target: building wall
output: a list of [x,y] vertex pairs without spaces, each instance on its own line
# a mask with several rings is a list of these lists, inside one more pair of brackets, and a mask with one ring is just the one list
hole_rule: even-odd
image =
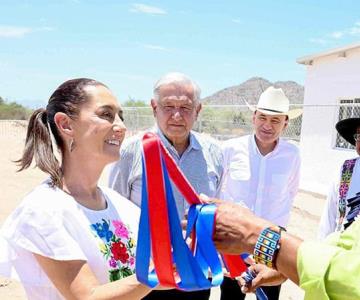
[[347,99],[360,98],[360,49],[358,48],[347,52],[346,57],[341,57],[334,55],[318,58],[314,60],[312,65],[307,66],[307,72],[305,82],[304,109],[301,135],[300,146],[302,157],[302,172],[300,188],[310,191],[322,194],[326,194],[329,188],[330,183],[338,177],[341,164],[346,159],[357,156],[355,150],[335,149],[335,144],[336,132],[335,125],[338,119],[338,104],[340,99]]

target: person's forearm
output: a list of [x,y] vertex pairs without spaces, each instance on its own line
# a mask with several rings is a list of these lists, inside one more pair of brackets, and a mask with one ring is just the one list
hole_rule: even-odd
[[300,239],[286,232],[282,232],[281,241],[281,246],[277,256],[276,262],[276,266],[279,272],[280,272],[291,280],[296,284],[299,285],[299,280],[297,266],[297,256],[299,247],[303,241]]
[[100,285],[94,288],[93,289],[90,298],[92,300],[101,300],[118,299],[121,297],[126,297],[127,300],[131,300],[140,299],[147,295],[152,289],[140,283],[136,280],[135,275],[131,276],[127,277],[120,280],[109,283],[104,285]]
[[84,261],[77,260],[67,261],[62,261],[56,260],[36,254],[34,254],[36,260],[55,286],[65,299],[104,300],[118,299],[122,297],[126,299],[140,299],[149,293],[151,289],[137,281],[136,275],[132,275],[110,283],[100,284],[88,264]]
[[[277,255],[276,264],[277,270],[298,285],[299,281],[298,273],[297,268],[297,255],[298,249],[302,242],[302,240],[288,233],[283,231],[281,235],[280,245],[280,249]],[[248,231],[252,233],[247,235],[252,238],[247,238],[248,244],[248,252],[253,253],[256,242],[258,237],[263,229],[269,226],[264,226],[260,219],[252,224],[252,230]]]
[[[266,228],[277,226],[266,220],[252,214],[249,209],[240,206],[233,203],[219,202],[216,214],[215,230],[214,233],[213,238],[216,248],[221,252],[231,254],[237,254],[246,252],[250,254],[254,252],[255,245],[261,232]],[[281,246],[278,255],[276,264],[279,271],[297,284],[299,282],[297,266],[297,257],[298,249],[302,242],[302,240],[283,231],[280,243]]]

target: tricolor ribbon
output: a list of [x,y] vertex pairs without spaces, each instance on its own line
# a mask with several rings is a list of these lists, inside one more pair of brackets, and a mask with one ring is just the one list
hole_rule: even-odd
[[[199,197],[155,134],[148,133],[143,136],[142,181],[142,198],[136,258],[136,274],[139,281],[153,288],[159,284],[184,290],[189,290],[207,289],[220,284],[223,279],[222,266],[218,254],[212,241],[213,230],[216,210],[216,206],[212,204],[202,204]],[[172,188],[170,178],[190,205],[188,216],[188,223],[185,238],[183,236]],[[236,277],[246,270],[246,266],[240,255],[224,255],[223,260],[229,270],[231,277]],[[150,271],[150,262],[152,256],[154,270]],[[187,245],[186,241],[191,236],[191,248]],[[209,280],[209,270],[212,276]]]

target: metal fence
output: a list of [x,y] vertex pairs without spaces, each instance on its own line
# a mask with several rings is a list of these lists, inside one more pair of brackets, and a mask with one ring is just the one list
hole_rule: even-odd
[[[230,138],[247,134],[253,132],[252,121],[252,112],[244,105],[208,105],[203,107],[194,126],[194,130],[199,132],[206,133],[220,140],[225,140]],[[125,123],[129,132],[135,132],[145,130],[154,125],[154,116],[150,107],[124,107],[124,113]],[[283,135],[286,138],[298,141],[300,140],[302,116],[293,120],[290,120],[289,125],[286,129]],[[295,108],[299,108],[298,104]]]
[[[234,137],[251,133],[253,131],[252,122],[252,112],[244,105],[204,105],[194,126],[194,130],[208,134],[219,140],[225,140]],[[339,120],[350,117],[360,117],[360,103],[346,103],[342,102],[338,105],[292,105],[290,109],[300,108],[304,108],[304,115],[314,118],[319,122],[331,119],[329,130],[334,130],[334,124]],[[144,131],[153,126],[155,122],[151,107],[123,107],[125,121],[128,131],[128,135],[132,135],[140,131]],[[11,137],[17,138],[21,137],[25,138],[27,121],[17,120],[0,120],[0,136]],[[289,124],[282,136],[287,139],[296,141],[300,141],[303,116],[297,118],[289,121]],[[341,137],[337,136],[335,147],[342,148],[350,148],[353,147],[341,138]]]
[[20,138],[25,137],[28,121],[24,120],[0,120],[0,136],[3,137],[16,138]]

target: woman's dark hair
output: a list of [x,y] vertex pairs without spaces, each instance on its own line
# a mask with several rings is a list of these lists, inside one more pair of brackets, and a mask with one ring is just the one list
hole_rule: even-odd
[[61,112],[67,114],[71,119],[76,119],[80,111],[81,106],[88,101],[88,96],[85,90],[87,86],[106,86],[102,83],[92,79],[83,78],[67,80],[57,88],[51,96],[46,109],[41,108],[34,111],[30,118],[27,130],[25,145],[22,157],[16,161],[20,167],[18,171],[22,171],[30,166],[35,157],[36,167],[49,174],[51,178],[51,185],[62,188],[62,172],[60,164],[54,154],[51,139],[50,128],[58,147],[62,152],[65,150],[63,141],[59,133],[56,125],[54,121],[54,117],[57,112]]

